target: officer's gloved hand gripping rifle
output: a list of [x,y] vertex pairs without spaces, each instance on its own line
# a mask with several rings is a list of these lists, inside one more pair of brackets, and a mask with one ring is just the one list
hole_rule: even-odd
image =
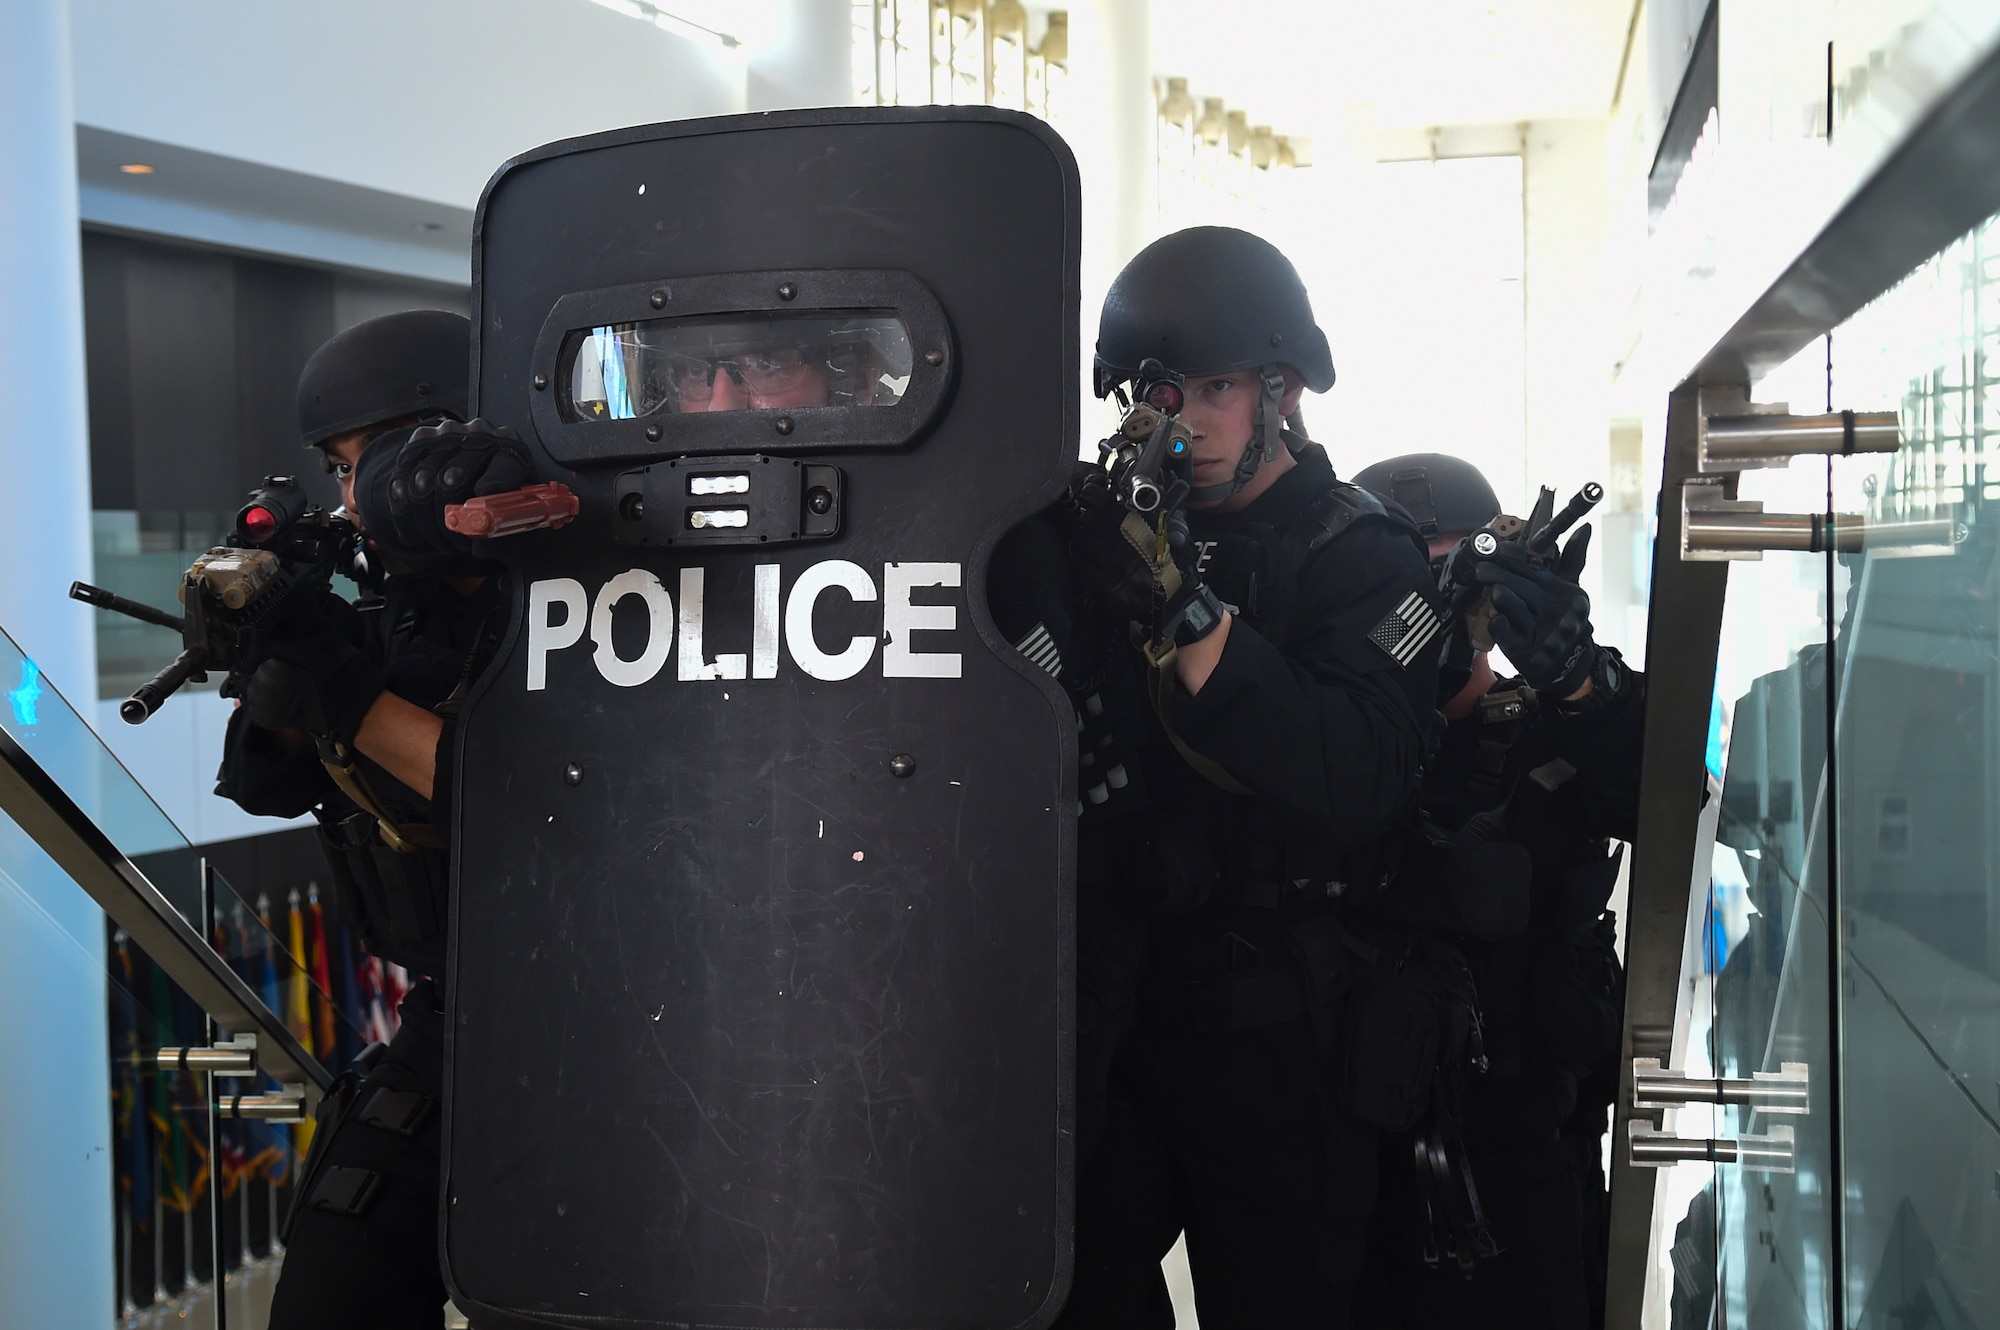
[[328,772],[350,798],[376,816],[391,847],[409,849],[407,831],[385,813],[355,763],[355,740],[369,711],[385,689],[383,670],[367,648],[360,612],[331,589],[333,575],[343,574],[367,592],[379,589],[384,574],[369,545],[390,556],[415,547],[471,553],[491,539],[568,522],[578,510],[575,497],[560,483],[528,485],[533,459],[511,433],[476,421],[421,427],[404,444],[369,449],[400,465],[374,468],[403,498],[382,542],[367,539],[346,515],[314,505],[293,476],[271,476],[239,512],[226,542],[197,559],[180,581],[180,617],[85,583],[71,585],[74,599],[180,632],[184,647],[176,659],[120,706],[127,723],[143,723],[181,686],[223,672],[222,696],[240,698],[256,725],[273,732],[298,731],[311,737]]
[[1440,580],[1456,611],[1454,617],[1473,651],[1499,647],[1535,692],[1560,705],[1601,705],[1618,692],[1625,678],[1618,652],[1596,645],[1589,616],[1590,600],[1579,584],[1590,544],[1591,527],[1585,523],[1559,550],[1556,541],[1602,498],[1603,488],[1594,482],[1584,485],[1559,514],[1553,511],[1555,492],[1544,487],[1528,520],[1502,515],[1466,538],[1447,559]]
[[1207,779],[1234,793],[1250,792],[1217,764],[1186,746],[1168,718],[1177,650],[1204,639],[1222,625],[1227,608],[1199,576],[1184,507],[1190,493],[1190,434],[1178,417],[1184,402],[1183,378],[1150,358],[1142,363],[1129,402],[1122,388],[1115,391],[1126,413],[1117,432],[1101,443],[1098,465],[1080,465],[1070,493],[1076,521],[1070,549],[1081,579],[1105,610],[1132,623],[1133,641],[1150,665],[1149,692],[1163,728],[1184,758]]

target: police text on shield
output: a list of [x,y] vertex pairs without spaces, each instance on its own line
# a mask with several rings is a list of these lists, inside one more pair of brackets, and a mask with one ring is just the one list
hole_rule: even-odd
[[[570,578],[541,579],[528,587],[527,691],[545,690],[549,655],[578,645],[588,631],[598,673],[613,686],[634,687],[653,681],[674,657],[680,681],[766,679],[777,677],[781,642],[796,666],[809,676],[830,682],[852,678],[866,668],[881,644],[881,675],[890,678],[959,678],[962,657],[956,652],[914,650],[913,634],[950,632],[958,626],[956,605],[912,603],[917,588],[961,586],[961,565],[955,562],[891,562],[883,567],[880,589],[865,568],[847,560],[826,560],[806,567],[781,597],[780,565],[760,563],[754,570],[751,653],[704,654],[704,569],[697,567],[679,569],[677,596],[649,569],[632,568],[609,579],[592,595],[581,582]],[[814,609],[822,595],[836,589],[858,603],[882,603],[880,634],[854,636],[844,642],[824,643],[814,636]],[[630,596],[642,601],[650,622],[645,647],[635,657],[620,657],[612,642],[614,607]]]

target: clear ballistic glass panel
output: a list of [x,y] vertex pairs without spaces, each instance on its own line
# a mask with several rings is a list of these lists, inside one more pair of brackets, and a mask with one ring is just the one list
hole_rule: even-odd
[[899,401],[911,373],[911,348],[906,328],[896,317],[878,312],[801,312],[794,314],[738,314],[701,318],[664,319],[599,327],[572,333],[564,353],[570,366],[564,412],[571,421],[594,421],[716,411],[889,406]]
[[1863,516],[1874,534],[1859,553],[1842,556],[1836,756],[1845,1076],[1840,1105],[1845,1142],[1847,1307],[1850,1325],[1951,1327],[2000,1324],[2000,969],[2000,522],[2000,382],[2000,218],[1974,230],[1834,333],[1835,405],[1900,412],[1904,445],[1896,455],[1835,459],[1835,510]]

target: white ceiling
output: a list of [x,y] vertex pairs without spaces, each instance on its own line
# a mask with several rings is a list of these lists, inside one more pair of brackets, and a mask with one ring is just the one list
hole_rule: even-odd
[[1194,96],[1219,96],[1282,133],[1337,136],[1341,125],[1371,116],[1380,132],[1608,114],[1635,0],[1151,0],[1153,65],[1157,74],[1187,76]]

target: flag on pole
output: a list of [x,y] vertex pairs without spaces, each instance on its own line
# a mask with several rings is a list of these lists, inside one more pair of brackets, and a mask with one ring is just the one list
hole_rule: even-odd
[[[284,1006],[280,988],[277,955],[279,949],[275,937],[268,894],[260,894],[257,903],[258,920],[261,925],[258,992],[261,1000],[277,1020],[284,1021]],[[262,1123],[269,1134],[270,1147],[257,1150],[261,1175],[274,1186],[282,1185],[289,1175],[291,1155],[291,1136],[288,1128],[274,1124]]]
[[[288,1027],[308,1054],[317,1054],[307,963],[306,931],[300,893],[294,888],[290,893],[287,926],[287,972],[285,977],[286,1015]],[[298,1158],[303,1161],[310,1145],[315,1123],[310,1117],[293,1129],[293,1139]]]
[[389,983],[382,971],[382,960],[363,951],[359,962],[354,967],[368,1016],[363,1027],[368,1033],[368,1042],[385,1045],[392,1031],[388,1026],[388,1007],[381,998]]
[[134,1231],[149,1230],[153,1201],[153,1177],[147,1131],[148,1116],[142,1104],[141,1047],[138,1007],[134,993],[135,967],[130,940],[121,930],[114,934],[114,1000],[112,1004],[114,1121],[119,1144],[116,1165],[117,1181]]
[[336,1014],[329,960],[328,937],[321,905],[315,885],[308,890],[307,920],[308,946],[313,993],[315,1046],[317,1057],[332,1071],[338,1071],[340,1062],[336,1025]]
[[345,1020],[343,1033],[346,1043],[340,1061],[344,1066],[360,1053],[362,1044],[372,1037],[359,965],[366,957],[357,955],[350,930],[344,922],[336,926],[338,954],[337,973],[340,1006]]

